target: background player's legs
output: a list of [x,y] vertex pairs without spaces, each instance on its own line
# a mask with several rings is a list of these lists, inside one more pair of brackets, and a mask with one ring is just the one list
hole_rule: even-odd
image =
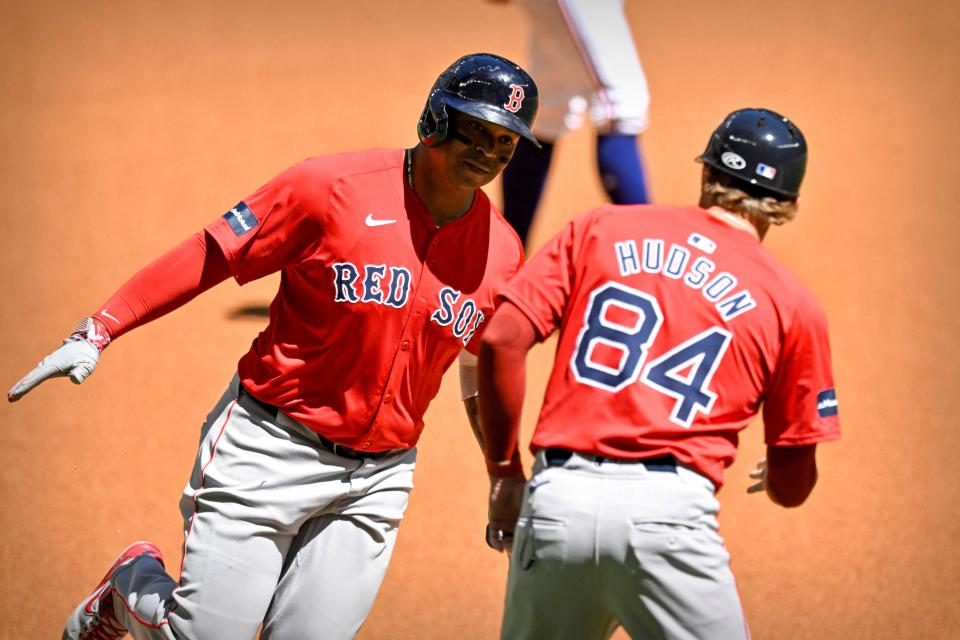
[[412,486],[415,450],[398,457],[378,462],[368,461],[350,477],[351,497],[337,502],[336,512],[315,517],[304,525],[291,547],[272,603],[265,619],[261,640],[298,640],[305,637],[305,630],[317,630],[316,637],[332,640],[353,638],[368,615],[387,569]]
[[627,21],[624,14],[622,0],[562,0],[571,33],[593,83],[589,110],[590,118],[599,130],[628,134],[641,134],[648,126],[650,98],[648,83]]
[[622,0],[563,0],[564,14],[572,35],[593,83],[590,99],[589,115],[597,130],[606,133],[598,135],[596,153],[599,174],[603,187],[611,201],[616,204],[643,204],[650,201],[639,145],[639,136],[647,128],[650,99],[648,85],[624,12]]
[[640,148],[640,137],[635,135],[611,133],[598,135],[596,143],[596,155],[598,170],[603,187],[613,204],[645,204],[650,202]]
[[520,138],[512,160],[503,173],[502,179],[503,193],[503,209],[505,218],[510,222],[526,247],[530,228],[544,189],[554,147],[553,143],[540,139],[542,148],[538,148],[524,138]]
[[616,621],[599,588],[595,548],[595,534],[602,479],[575,476],[559,468],[544,468],[538,463],[528,484],[511,557],[501,637],[505,640],[538,639],[602,640],[610,636],[616,626]]

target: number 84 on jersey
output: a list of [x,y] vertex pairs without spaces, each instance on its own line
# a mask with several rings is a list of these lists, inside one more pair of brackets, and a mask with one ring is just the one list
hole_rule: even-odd
[[[732,338],[732,333],[719,327],[712,327],[671,348],[654,360],[646,362],[649,347],[656,338],[663,322],[663,314],[656,298],[616,282],[609,282],[592,291],[585,313],[583,327],[578,336],[571,362],[572,371],[578,382],[612,392],[616,392],[637,381],[674,399],[670,421],[688,429],[698,413],[709,414],[718,396],[708,388]],[[610,308],[619,308],[636,315],[632,327],[610,320]],[[619,363],[611,367],[609,358],[598,357],[603,349],[620,353]]]

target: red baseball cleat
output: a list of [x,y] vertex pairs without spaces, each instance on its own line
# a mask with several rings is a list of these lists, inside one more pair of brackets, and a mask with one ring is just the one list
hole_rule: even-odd
[[113,605],[113,589],[109,581],[117,570],[142,556],[153,557],[163,564],[162,553],[153,543],[141,541],[132,544],[123,551],[88,598],[79,604],[68,619],[61,640],[119,640],[127,634],[127,630],[116,618]]

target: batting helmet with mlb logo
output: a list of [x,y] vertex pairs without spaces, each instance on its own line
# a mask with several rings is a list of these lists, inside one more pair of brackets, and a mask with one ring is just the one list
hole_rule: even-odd
[[536,85],[531,77],[518,65],[503,57],[487,53],[477,53],[460,57],[442,73],[435,83],[430,93],[418,124],[419,139],[428,146],[433,146],[446,140],[450,133],[451,109],[504,127],[540,146],[531,130],[538,108],[539,99]]
[[804,175],[807,159],[807,147],[803,134],[788,118],[770,110],[759,108],[749,108],[731,112],[713,133],[705,151],[697,160],[746,182],[781,195],[796,197]]

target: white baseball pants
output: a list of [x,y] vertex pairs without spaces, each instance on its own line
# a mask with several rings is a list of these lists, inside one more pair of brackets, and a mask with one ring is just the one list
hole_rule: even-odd
[[502,639],[598,640],[608,638],[620,624],[635,640],[742,640],[749,637],[727,552],[718,531],[717,514],[719,506],[710,480],[680,465],[673,471],[647,469],[643,464],[606,462],[598,463],[574,453],[562,466],[549,466],[540,451],[526,491],[511,558],[502,632]]
[[622,134],[635,135],[643,132],[648,124],[650,98],[648,84],[624,13],[623,0],[521,0],[517,3],[525,9],[529,17],[529,63],[526,67],[538,85],[540,100],[539,110],[534,129],[536,136],[553,142],[568,131],[581,128],[587,115],[598,129]]
[[185,539],[184,561],[179,586],[154,559],[140,559],[117,573],[113,580],[116,615],[136,640],[253,640],[263,622],[262,640],[345,639],[354,637],[369,612],[386,570],[412,486],[416,449],[382,459],[351,460],[332,454],[319,445],[313,432],[282,414],[275,420],[247,398],[238,399],[238,381],[236,376],[204,425],[197,460],[181,501]]

